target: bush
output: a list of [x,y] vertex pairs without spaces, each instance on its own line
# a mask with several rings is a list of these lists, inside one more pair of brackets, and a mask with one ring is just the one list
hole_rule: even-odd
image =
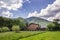
[[12,31],[19,32],[20,28],[19,26],[15,25],[12,27]]
[[47,25],[47,29],[51,31],[54,29],[52,29],[54,26],[55,25],[51,23]]
[[9,29],[8,27],[2,27],[2,32],[6,32],[10,30]]
[[53,23],[51,23],[47,25],[47,29],[50,31],[55,31],[57,29],[57,25]]

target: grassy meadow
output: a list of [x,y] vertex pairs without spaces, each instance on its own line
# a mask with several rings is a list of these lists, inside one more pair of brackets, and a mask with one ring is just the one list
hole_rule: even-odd
[[13,32],[8,32],[0,33],[0,40],[60,40],[60,32],[58,31],[53,31],[55,32],[51,31],[52,32],[46,31],[48,32],[40,31],[20,31],[19,33]]

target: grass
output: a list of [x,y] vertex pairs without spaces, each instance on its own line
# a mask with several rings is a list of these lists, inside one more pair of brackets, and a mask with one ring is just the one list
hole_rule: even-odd
[[40,34],[33,36],[27,38],[19,39],[22,40],[60,40],[60,32],[46,32],[42,34]]
[[10,32],[0,33],[0,40],[60,40],[60,32],[59,31],[51,32],[47,32],[35,31],[21,31],[20,33]]
[[33,31],[30,32],[26,31],[22,32],[24,31],[19,32],[21,33],[11,32],[0,33],[0,40],[17,40],[28,37],[39,33],[41,32],[34,32],[36,31],[32,32]]

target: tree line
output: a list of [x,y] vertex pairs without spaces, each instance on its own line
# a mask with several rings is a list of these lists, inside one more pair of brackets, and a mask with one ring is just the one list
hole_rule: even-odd
[[19,29],[19,30],[24,27],[26,27],[26,23],[23,18],[8,18],[0,17],[0,31],[1,33],[3,29],[3,31],[6,30],[10,30],[8,31],[17,30]]
[[[24,28],[25,30],[28,25],[27,21],[26,23],[25,20],[22,18],[10,18],[0,17],[0,32],[10,31],[14,31],[19,32],[20,30],[24,30],[25,32]],[[58,19],[54,19],[54,21],[48,24],[46,28],[48,31],[60,31],[60,22],[59,24],[60,20]]]
[[50,31],[60,31],[60,19],[54,19],[53,22],[52,22],[47,25],[47,29]]

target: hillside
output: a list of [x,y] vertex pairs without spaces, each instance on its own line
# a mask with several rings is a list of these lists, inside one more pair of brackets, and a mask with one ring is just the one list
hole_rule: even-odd
[[31,18],[27,18],[26,21],[26,22],[31,23],[36,23],[40,25],[45,27],[48,23],[51,23],[49,21],[41,18],[35,17],[29,17]]

